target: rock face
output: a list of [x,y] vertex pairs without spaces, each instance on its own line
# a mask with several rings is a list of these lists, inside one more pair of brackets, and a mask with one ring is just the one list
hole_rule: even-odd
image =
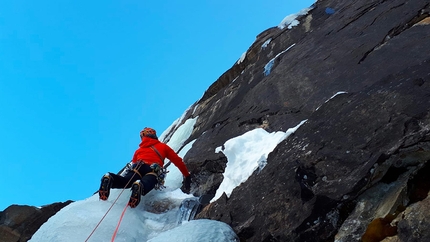
[[28,206],[12,205],[0,213],[0,242],[21,242],[28,241],[32,236],[40,227],[44,223],[52,216],[65,206],[71,203],[71,200],[63,203],[56,203],[39,208],[32,206]]
[[[430,61],[430,3],[426,0],[360,0],[356,1],[318,0],[307,13],[297,18],[299,25],[282,28],[274,27],[260,33],[243,60],[236,63],[208,88],[203,97],[188,110],[183,121],[198,117],[192,135],[186,143],[196,140],[184,159],[193,176],[191,191],[194,195],[202,197],[204,207],[197,217],[215,219],[229,224],[243,241],[366,241],[430,241],[429,201],[430,179]],[[303,120],[307,120],[295,133],[283,141],[269,154],[266,167],[235,189],[228,198],[225,194],[208,205],[221,183],[228,159],[221,153],[215,153],[215,149],[223,145],[226,141],[256,128],[262,128],[269,132],[284,131],[297,125]],[[11,236],[9,241],[25,241],[23,233],[7,220],[5,210],[1,214],[2,236]],[[34,214],[39,212],[34,208],[24,208]]]
[[343,1],[328,0],[316,2],[308,14],[299,17],[300,25],[290,28],[271,28],[259,35],[242,62],[236,64],[219,78],[190,110],[187,118],[199,117],[189,141],[197,139],[184,159],[196,177],[191,191],[196,195],[213,196],[223,178],[222,174],[228,161],[223,154],[214,152],[216,147],[221,146],[229,139],[259,127],[271,132],[284,131],[307,119],[296,133],[280,143],[268,157],[267,165],[259,174],[255,174],[233,191],[230,197],[224,196],[204,208],[197,217],[220,220],[231,225],[243,241],[430,241],[429,222],[426,218],[430,185],[429,171],[430,147],[430,9],[428,1]]

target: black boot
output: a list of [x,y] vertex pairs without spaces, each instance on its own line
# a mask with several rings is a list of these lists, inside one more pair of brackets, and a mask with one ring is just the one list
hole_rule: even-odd
[[139,179],[132,184],[131,190],[132,192],[129,201],[129,205],[131,208],[135,208],[139,204],[141,199],[141,195],[143,194],[143,185],[140,181]]
[[104,175],[101,180],[101,183],[99,191],[99,198],[102,200],[107,200],[109,196],[110,192],[110,190],[112,183],[112,179],[111,177],[108,173]]

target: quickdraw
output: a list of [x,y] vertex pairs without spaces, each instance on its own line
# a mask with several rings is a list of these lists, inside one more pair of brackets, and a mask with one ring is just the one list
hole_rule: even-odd
[[155,185],[154,189],[161,190],[162,190],[167,187],[165,185],[164,187],[165,181],[168,172],[167,167],[168,166],[162,167],[156,163],[153,163],[150,167],[152,168],[154,173],[156,174],[158,183]]

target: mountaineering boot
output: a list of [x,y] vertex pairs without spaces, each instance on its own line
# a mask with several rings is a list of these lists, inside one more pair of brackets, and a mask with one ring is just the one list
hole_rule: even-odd
[[109,196],[110,192],[111,184],[112,184],[110,175],[108,173],[104,175],[101,180],[101,183],[99,191],[99,198],[102,200],[107,200]]
[[135,208],[140,202],[141,198],[141,194],[143,193],[143,186],[140,181],[139,179],[132,184],[131,190],[132,192],[129,201],[129,205],[131,208]]

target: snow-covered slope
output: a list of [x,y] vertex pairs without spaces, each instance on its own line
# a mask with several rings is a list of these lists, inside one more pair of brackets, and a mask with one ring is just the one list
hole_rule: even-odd
[[[230,227],[223,223],[217,221],[203,220],[197,220],[178,224],[178,209],[183,199],[189,197],[179,189],[173,189],[169,188],[163,191],[152,191],[143,198],[141,204],[137,207],[133,209],[129,208],[126,210],[114,241],[167,241],[163,238],[175,238],[175,241],[236,241],[236,236]],[[83,241],[111,241],[123,210],[127,204],[130,193],[129,189],[124,191],[106,216],[94,232],[95,233],[91,234],[115,200],[121,194],[121,189],[113,189],[110,197],[108,201],[100,201],[97,194],[85,200],[75,202],[64,208],[46,222],[36,233],[30,241],[70,242]]]

